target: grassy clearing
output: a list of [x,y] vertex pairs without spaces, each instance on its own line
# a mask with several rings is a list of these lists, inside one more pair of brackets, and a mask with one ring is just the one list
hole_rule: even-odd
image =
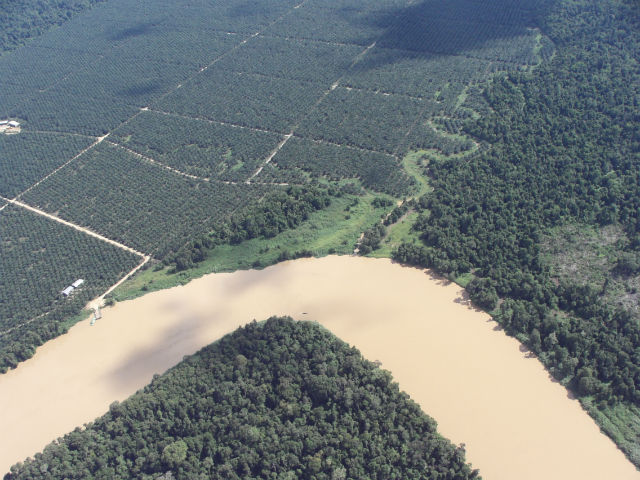
[[454,279],[454,282],[464,288],[465,288],[474,277],[473,273],[468,272],[460,275]]
[[284,251],[292,254],[303,250],[312,252],[314,256],[322,256],[333,253],[340,254],[351,254],[361,233],[382,218],[385,214],[385,208],[375,208],[370,204],[376,195],[368,194],[361,196],[348,195],[333,199],[331,206],[315,213],[305,223],[295,230],[286,231],[270,239],[253,239],[237,245],[221,245],[211,250],[207,259],[193,269],[172,274],[168,266],[158,270],[151,268],[144,270],[115,290],[112,296],[117,301],[138,297],[148,292],[185,284],[193,279],[209,273],[234,271],[241,269],[259,268],[276,263]]
[[636,406],[622,403],[612,407],[608,406],[602,409],[597,408],[589,398],[580,400],[585,408],[596,421],[602,430],[624,451],[634,464],[640,464],[640,431],[640,409]]
[[418,233],[413,231],[412,228],[414,222],[418,215],[418,212],[410,212],[404,216],[396,223],[388,227],[388,234],[382,242],[382,244],[380,248],[370,253],[368,256],[376,258],[391,258],[393,250],[399,246],[403,242],[419,241]]
[[469,85],[465,86],[461,92],[458,96],[455,103],[455,109],[457,109],[461,107],[468,97],[468,93]]
[[[395,223],[387,227],[387,234],[380,248],[370,253],[368,256],[376,258],[391,258],[393,250],[403,242],[412,242],[420,240],[418,234],[411,229],[419,213],[410,211]],[[432,190],[423,172],[423,170],[427,163],[430,151],[424,150],[411,151],[403,158],[402,163],[405,170],[416,182],[417,190],[412,198],[418,198]]]
[[423,170],[427,163],[428,155],[432,153],[431,150],[418,150],[416,151],[410,152],[402,159],[403,167],[407,173],[415,179],[418,190],[414,197],[417,198],[431,191],[432,189],[429,185],[427,179],[423,174]]
[[542,49],[543,45],[542,44],[542,32],[538,31],[535,36],[534,42],[535,40],[535,42],[533,50],[533,53],[536,58],[538,58],[538,62],[541,63],[542,59],[539,54]]
[[603,300],[607,303],[617,305],[630,311],[640,318],[640,275],[624,276],[617,273],[615,269],[622,252],[629,243],[629,239],[623,230],[619,225],[610,225],[600,228],[583,224],[568,224],[550,230],[541,240],[541,261],[550,267],[553,275],[559,280],[580,285],[587,285],[601,292]]

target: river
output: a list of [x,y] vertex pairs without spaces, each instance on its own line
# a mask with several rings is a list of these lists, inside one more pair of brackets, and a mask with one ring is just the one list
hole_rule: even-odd
[[404,391],[438,422],[440,432],[457,444],[465,442],[467,458],[486,480],[567,479],[640,479],[640,474],[561,385],[553,382],[538,360],[526,352],[516,340],[505,335],[489,316],[470,307],[463,297],[461,288],[419,269],[403,267],[384,259],[330,256],[319,259],[303,259],[282,263],[265,269],[208,275],[182,286],[152,293],[103,310],[103,317],[92,327],[87,320],[38,349],[34,357],[0,378],[0,471],[42,449],[50,441],[104,413],[115,399],[121,401],[188,355],[253,319],[261,320],[273,315],[289,315],[297,319],[317,321],[345,341],[359,348],[366,358],[380,361]]

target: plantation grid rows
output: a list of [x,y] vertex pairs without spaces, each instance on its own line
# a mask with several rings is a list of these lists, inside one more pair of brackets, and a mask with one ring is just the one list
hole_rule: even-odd
[[[458,135],[460,123],[478,111],[472,87],[493,72],[531,68],[550,52],[538,32],[529,28],[525,3],[459,0],[436,7],[432,2],[328,0],[266,0],[250,7],[245,2],[148,0],[134,3],[110,0],[0,59],[0,117],[18,119],[23,127],[19,135],[0,135],[0,253],[3,273],[0,286],[0,342],[10,342],[12,334],[27,334],[18,327],[36,319],[45,331],[55,311],[59,322],[72,305],[99,295],[151,257],[160,258],[270,192],[292,183],[303,184],[313,178],[354,179],[369,189],[399,197],[411,190],[411,179],[402,168],[401,157],[411,149],[426,149],[448,155],[473,151],[478,145]],[[87,279],[85,291],[66,302],[58,293],[76,277]]]

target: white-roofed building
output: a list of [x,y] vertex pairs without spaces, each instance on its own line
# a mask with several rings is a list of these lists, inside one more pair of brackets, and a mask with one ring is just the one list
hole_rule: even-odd
[[67,297],[73,292],[74,288],[73,286],[69,286],[65,288],[61,293],[63,296]]

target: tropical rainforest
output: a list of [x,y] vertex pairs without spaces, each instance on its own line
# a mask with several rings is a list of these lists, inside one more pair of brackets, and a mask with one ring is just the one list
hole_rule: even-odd
[[361,354],[314,323],[294,321],[288,318],[272,318],[264,322],[253,322],[191,356],[122,403],[114,402],[104,416],[48,446],[31,460],[13,467],[4,480],[62,478],[72,479],[107,478],[171,479],[240,478],[284,479],[386,479],[390,478],[460,480],[479,478],[478,473],[465,463],[463,450],[437,434],[435,421],[423,413],[393,381],[390,374],[362,358]]
[[[452,277],[471,270],[475,277],[466,288],[473,301],[493,314],[509,333],[515,335],[534,351],[555,376],[590,404],[614,418],[607,428],[623,441],[636,462],[640,462],[639,431],[629,432],[624,426],[630,418],[638,418],[640,399],[640,334],[637,283],[640,249],[640,76],[636,67],[640,52],[640,13],[637,3],[613,2],[575,2],[552,10],[540,26],[558,48],[553,58],[530,73],[514,73],[496,78],[483,94],[491,113],[464,125],[464,131],[488,146],[470,161],[431,158],[425,168],[434,192],[419,199],[420,215],[414,226],[422,241],[400,245],[394,257],[402,262],[431,267]],[[589,232],[609,228],[614,238],[608,242],[603,239],[590,247],[611,258],[589,273],[597,258],[570,259],[568,250],[585,248]],[[553,258],[553,245],[562,242],[563,232],[573,224],[576,231],[571,245],[556,251],[562,258]],[[613,412],[621,403],[630,412],[618,420]],[[574,264],[574,274],[561,274],[568,257]]]
[[8,2],[3,2],[0,14],[0,24],[3,28],[0,32],[0,54],[10,51],[24,44],[32,38],[41,34],[54,26],[59,25],[96,4],[106,0],[69,0],[44,2],[40,0],[19,0]]

